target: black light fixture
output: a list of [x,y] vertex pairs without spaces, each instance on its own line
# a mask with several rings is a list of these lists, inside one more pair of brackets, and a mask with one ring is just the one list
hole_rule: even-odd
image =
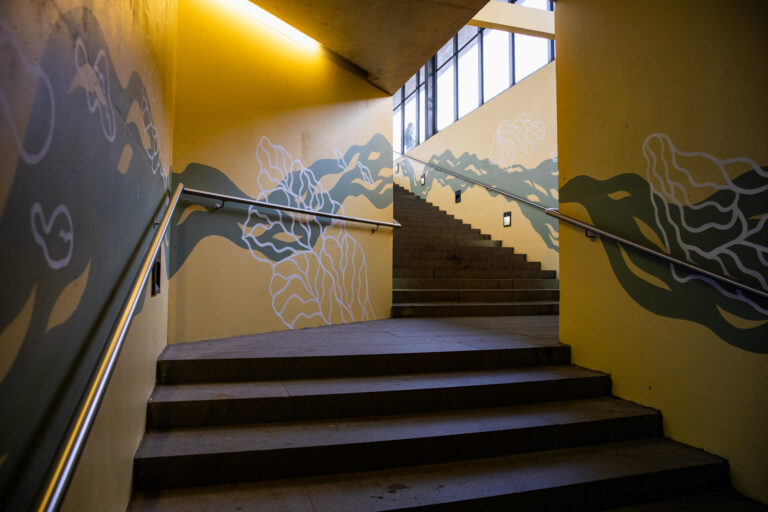
[[509,211],[503,213],[503,227],[510,227],[511,225],[511,211]]
[[455,190],[455,203],[460,203],[461,201],[461,190],[457,190],[456,192]]

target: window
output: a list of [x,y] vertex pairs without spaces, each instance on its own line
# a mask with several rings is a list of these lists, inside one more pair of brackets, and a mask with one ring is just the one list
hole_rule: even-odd
[[483,33],[483,71],[484,101],[489,100],[508,88],[511,84],[511,34],[504,31],[486,29]]
[[436,126],[438,131],[443,129],[455,121],[455,88],[454,65],[452,59],[437,71],[437,115]]
[[[555,55],[554,41],[520,34],[511,34],[504,31],[465,26],[440,49],[393,97],[393,149],[398,152],[406,152],[436,133],[491,99],[553,60]],[[508,2],[532,8],[554,10],[554,2],[546,0],[511,0]]]
[[479,85],[479,45],[478,38],[474,37],[460,52],[458,58],[458,117],[462,117],[479,106],[480,102]]
[[518,82],[545,65],[550,61],[549,56],[549,40],[544,38],[518,34],[514,34],[514,45],[515,81]]

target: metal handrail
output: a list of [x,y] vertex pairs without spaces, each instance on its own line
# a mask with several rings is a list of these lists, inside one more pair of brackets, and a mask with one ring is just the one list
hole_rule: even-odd
[[250,205],[275,209],[327,218],[350,221],[379,226],[386,226],[394,228],[402,227],[400,223],[395,220],[392,223],[388,222],[362,218],[316,211],[264,202],[242,197],[228,195],[196,189],[186,188],[184,194],[207,198],[216,199],[223,201],[237,202]]
[[420,163],[443,173],[450,175],[468,182],[482,187],[493,192],[544,211],[548,210],[548,207],[531,201],[525,198],[497,188],[493,185],[485,184],[461,175],[449,170],[431,163],[427,162],[399,152],[392,151],[400,156]]
[[392,151],[402,157],[416,161],[439,171],[483,187],[488,190],[540,209],[548,215],[585,230],[588,235],[593,234],[615,241],[644,253],[664,260],[696,272],[711,278],[768,299],[768,292],[744,284],[725,276],[710,271],[701,267],[679,259],[662,252],[649,248],[617,235],[560,213],[557,208],[551,208],[535,203],[516,195],[476,181],[435,165],[401,153]]
[[182,194],[242,203],[317,216],[396,228],[402,226],[396,221],[391,223],[349,216],[339,215],[279,205],[233,196],[195,189],[185,188],[183,184],[179,184],[173,194],[171,200],[155,233],[115,325],[110,335],[106,348],[76,413],[76,419],[67,434],[65,442],[38,506],[38,512],[52,512],[58,509],[83,449],[86,440],[94,421],[123,345],[142,291],[180,198]]
[[171,199],[170,203],[153,237],[148,250],[111,334],[104,353],[99,363],[97,370],[89,384],[84,398],[79,406],[75,421],[67,435],[65,443],[38,507],[39,512],[53,512],[58,508],[68,485],[92,425],[111,376],[113,372],[142,291],[150,272],[170,222],[172,214],[184,189],[183,184],[179,184]]
[[704,275],[711,278],[768,299],[768,292],[744,284],[722,275],[710,271],[698,266],[671,256],[667,254],[636,243],[627,239],[560,213],[558,209],[554,208],[545,209],[546,214],[572,225],[576,226],[585,230],[587,234],[593,233],[603,238],[607,238],[642,252],[656,257]]

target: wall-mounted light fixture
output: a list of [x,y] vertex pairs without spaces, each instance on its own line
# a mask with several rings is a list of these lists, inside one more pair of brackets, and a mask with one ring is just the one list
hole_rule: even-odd
[[461,201],[461,190],[457,190],[456,192],[455,190],[455,203],[460,203]]
[[510,227],[511,225],[511,211],[509,211],[503,213],[503,227]]

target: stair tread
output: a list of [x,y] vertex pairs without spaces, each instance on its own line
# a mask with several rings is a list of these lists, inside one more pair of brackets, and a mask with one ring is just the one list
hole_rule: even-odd
[[238,510],[270,510],[360,512],[442,504],[572,486],[679,469],[725,465],[723,459],[664,438],[652,438],[640,440],[464,461],[372,471],[230,485],[136,493],[129,507],[130,512],[149,511],[166,512],[186,510]]
[[532,428],[605,421],[635,416],[654,416],[659,414],[652,409],[611,397],[540,403],[530,405],[501,407],[363,418],[319,420],[298,422],[216,427],[199,427],[147,432],[136,458],[140,459],[240,452],[253,452],[326,446],[335,446],[382,442],[421,438],[430,438],[506,430],[522,430]]
[[260,334],[187,343],[168,346],[158,358],[160,362],[227,359],[261,359],[265,360],[281,358],[356,356],[362,355],[405,354],[478,350],[486,339],[492,342],[495,349],[501,347],[509,349],[559,345],[557,316],[541,316],[498,318],[483,321],[482,317],[456,317],[448,319],[429,318],[416,320],[388,319],[366,322]]
[[768,512],[768,507],[745,497],[734,491],[721,491],[719,492],[709,492],[643,504],[610,509],[609,512],[682,512],[686,511],[705,512]]
[[559,302],[555,300],[549,301],[527,301],[505,302],[482,302],[476,301],[470,302],[458,301],[446,301],[424,302],[393,303],[392,307],[407,307],[430,306],[472,306],[491,305],[496,306],[515,305],[550,305],[559,304]]
[[207,401],[221,399],[246,399],[364,393],[426,389],[495,385],[579,378],[604,377],[606,374],[570,365],[539,365],[528,367],[522,367],[498,370],[422,373],[418,374],[333,378],[296,379],[273,381],[157,385],[150,400],[155,403],[167,402]]

